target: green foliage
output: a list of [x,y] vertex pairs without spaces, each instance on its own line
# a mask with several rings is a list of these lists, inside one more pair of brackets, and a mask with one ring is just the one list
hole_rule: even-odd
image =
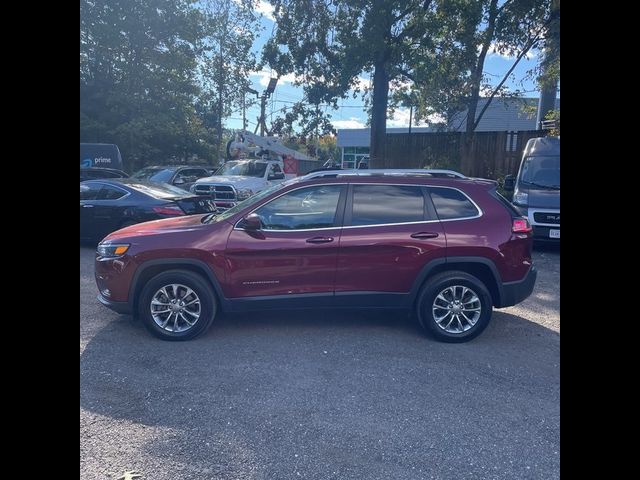
[[272,123],[269,134],[278,135],[290,136],[294,135],[294,131],[305,137],[313,136],[317,137],[322,135],[335,134],[335,130],[330,121],[331,115],[317,107],[307,105],[303,102],[297,102],[282,115],[276,118]]
[[199,68],[199,75],[202,80],[203,93],[201,97],[201,108],[212,112],[211,124],[216,129],[215,138],[216,147],[220,152],[223,145],[223,120],[234,111],[241,111],[242,103],[246,98],[243,94],[250,86],[249,73],[257,66],[252,48],[256,35],[261,28],[258,16],[254,12],[254,0],[202,0],[200,4],[207,35],[204,42],[204,60]]
[[[80,141],[115,143],[120,147],[127,170],[133,171],[148,163],[186,162],[196,159],[217,163],[220,153],[218,142],[221,121],[237,103],[239,86],[246,84],[247,71],[253,64],[249,52],[254,37],[251,21],[256,21],[251,11],[252,0],[214,0],[203,2],[192,0],[81,0],[80,59]],[[223,78],[223,109],[214,108],[220,82]],[[222,47],[223,68],[219,70],[212,60]]]
[[[541,40],[549,5],[548,0],[509,0],[505,1],[491,0],[438,0],[436,16],[439,25],[421,54],[427,60],[417,64],[413,83],[409,88],[415,101],[417,119],[425,119],[430,115],[437,114],[445,118],[445,123],[450,124],[451,119],[461,111],[466,110],[474,114],[467,123],[467,131],[473,131],[479,122],[477,107],[482,92],[492,92],[498,97],[518,97],[522,92],[509,90],[503,85],[493,85],[483,69],[488,53],[497,53],[513,57],[514,64]],[[460,125],[450,125],[452,129]]]
[[206,138],[202,131],[202,124],[194,117],[193,99],[200,92],[194,75],[197,58],[201,51],[202,17],[189,0],[170,1],[160,0],[81,0],[80,99],[80,141],[117,143],[120,147],[128,169],[133,170],[146,161],[162,162],[171,159],[182,159],[190,153],[206,155],[206,146],[195,141],[197,137]]
[[549,130],[549,135],[554,136],[560,136],[560,109],[556,109],[548,112],[546,116],[545,115],[545,120],[555,121],[555,128]]
[[[415,54],[416,46],[427,33],[428,1],[405,0],[270,0],[275,8],[276,30],[263,49],[263,60],[281,75],[292,73],[296,75],[296,83],[303,86],[306,104],[316,107],[321,104],[330,104],[336,108],[340,99],[348,97],[353,90],[355,96],[366,93],[358,80],[363,72],[374,75],[374,85],[379,80],[372,92],[372,141],[384,142],[384,135],[379,135],[385,128],[388,102],[387,93],[390,82],[406,82],[408,73],[420,58]],[[296,111],[291,111],[288,120],[286,114],[282,124],[291,125]],[[318,109],[311,118],[318,118]],[[328,116],[321,113],[325,120],[330,120]],[[375,151],[382,151],[378,143]]]

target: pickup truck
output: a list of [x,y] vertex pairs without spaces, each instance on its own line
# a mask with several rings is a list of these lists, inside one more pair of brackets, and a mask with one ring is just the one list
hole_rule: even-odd
[[281,162],[269,160],[239,160],[237,161],[230,161],[221,166],[214,176],[199,179],[191,186],[190,191],[198,195],[208,196],[214,203],[219,212],[230,208],[266,188],[285,180],[285,174],[282,169]]

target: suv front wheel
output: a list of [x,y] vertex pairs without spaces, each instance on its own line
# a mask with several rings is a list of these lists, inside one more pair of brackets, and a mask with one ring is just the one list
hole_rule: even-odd
[[437,274],[425,283],[420,292],[416,306],[418,319],[422,327],[430,334],[438,340],[453,343],[465,342],[474,338],[482,332],[488,324],[492,314],[492,301],[490,293],[486,287],[478,278],[461,271],[449,271]]
[[217,302],[212,288],[208,282],[198,274],[184,270],[172,270],[158,274],[147,282],[141,294],[138,307],[140,318],[147,329],[156,336],[164,340],[174,341],[189,340],[205,332],[210,326],[213,321],[217,311]]

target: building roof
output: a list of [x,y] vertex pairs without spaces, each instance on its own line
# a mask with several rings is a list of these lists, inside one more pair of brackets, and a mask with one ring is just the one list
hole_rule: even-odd
[[[529,114],[525,113],[524,109],[538,106],[539,98],[526,98],[502,99],[498,98],[493,100],[484,114],[476,130],[477,132],[500,131],[512,131],[537,130],[536,119],[536,112]],[[466,131],[466,110],[453,116],[451,121],[449,130],[462,132]],[[476,119],[487,102],[487,98],[481,98],[478,103],[476,114]],[[560,107],[560,99],[556,99],[556,108]]]
[[[494,99],[484,114],[476,131],[480,132],[495,131],[513,131],[536,130],[536,114],[531,115],[524,113],[524,107],[538,106],[538,98],[520,98],[516,99]],[[370,129],[365,127],[360,129],[337,129],[337,147],[368,146],[370,141]],[[466,131],[466,111],[454,115],[447,130],[462,132]],[[411,132],[431,132],[437,129],[429,127],[413,127]],[[387,128],[387,133],[407,133],[409,128]],[[478,103],[476,118],[486,103],[487,98],[481,98]],[[560,108],[560,99],[556,99],[556,108]]]

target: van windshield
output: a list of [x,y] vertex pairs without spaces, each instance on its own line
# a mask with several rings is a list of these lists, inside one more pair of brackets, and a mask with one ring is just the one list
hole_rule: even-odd
[[556,155],[554,156],[535,156],[527,157],[523,164],[520,182],[540,188],[556,189],[560,189],[560,156]]

